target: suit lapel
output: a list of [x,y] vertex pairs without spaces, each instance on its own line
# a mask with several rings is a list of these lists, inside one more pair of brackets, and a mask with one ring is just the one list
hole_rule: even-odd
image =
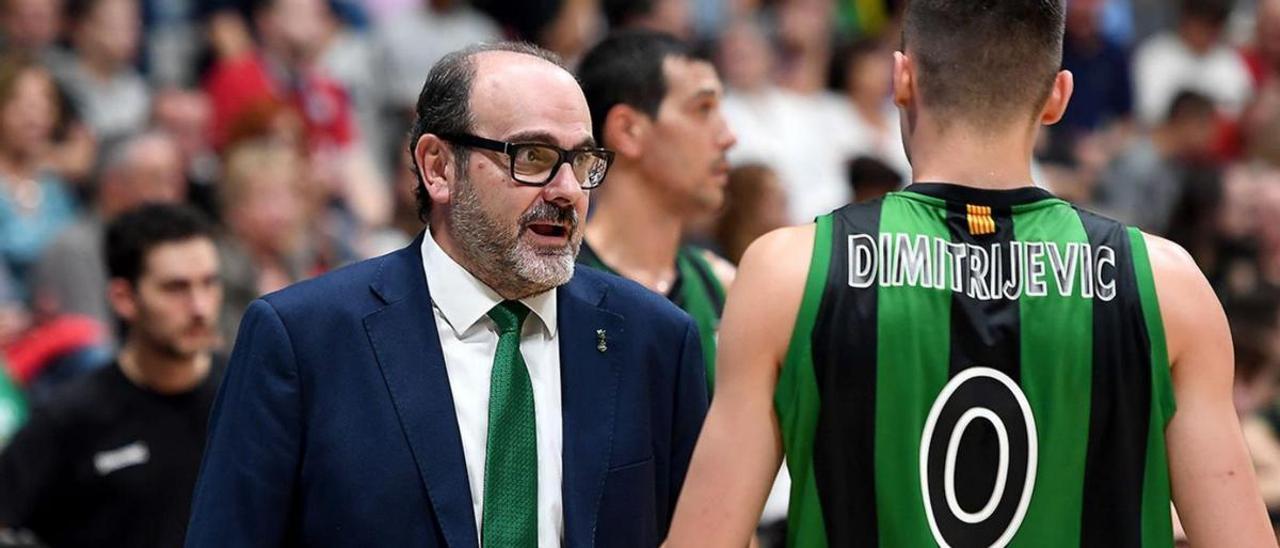
[[[567,547],[593,545],[599,505],[611,452],[620,364],[617,360],[623,349],[622,317],[599,306],[604,296],[604,289],[577,276],[558,291],[561,382],[563,425],[563,462],[564,542]],[[598,330],[605,330],[605,351],[601,351]]]
[[388,305],[366,317],[364,324],[403,430],[447,544],[456,547],[478,547],[472,500],[454,405],[439,338],[431,309],[430,295],[422,268],[420,236],[411,246],[387,257],[371,289]]

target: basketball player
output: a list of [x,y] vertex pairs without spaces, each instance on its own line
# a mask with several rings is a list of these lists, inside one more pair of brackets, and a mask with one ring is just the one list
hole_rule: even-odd
[[725,289],[732,281],[734,268],[712,252],[682,242],[689,223],[715,212],[723,205],[729,170],[725,155],[736,141],[719,109],[723,88],[712,63],[696,57],[689,46],[672,35],[646,30],[628,30],[611,35],[586,54],[577,71],[592,114],[595,135],[602,146],[615,150],[617,155],[606,184],[593,196],[594,208],[578,258],[579,263],[629,278],[666,297],[693,317],[701,339],[709,389],[713,383],[717,332],[725,298]]
[[693,459],[668,542],[673,546],[743,546],[748,540],[783,452],[793,479],[787,542],[793,546],[1171,546],[1171,498],[1194,546],[1275,546],[1232,404],[1232,346],[1222,308],[1190,257],[1176,245],[1067,204],[1031,184],[1030,160],[1039,127],[1060,120],[1073,89],[1072,74],[1060,70],[1064,22],[1060,0],[913,0],[907,7],[903,51],[894,55],[894,90],[917,183],[876,202],[847,206],[807,226],[776,231],[749,248],[729,297],[722,332],[716,397]]

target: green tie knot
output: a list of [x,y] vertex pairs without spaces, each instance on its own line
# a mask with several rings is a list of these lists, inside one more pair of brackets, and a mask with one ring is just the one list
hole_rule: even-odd
[[495,323],[498,327],[501,334],[514,333],[519,333],[523,323],[530,311],[526,306],[518,301],[507,300],[500,303],[489,311],[488,315]]

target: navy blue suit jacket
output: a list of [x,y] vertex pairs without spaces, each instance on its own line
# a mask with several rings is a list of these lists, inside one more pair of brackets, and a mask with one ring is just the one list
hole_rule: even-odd
[[[422,267],[420,239],[409,247],[294,286],[254,302],[245,314],[228,369],[212,412],[208,442],[194,496],[187,547],[264,546],[476,547],[479,543],[454,405]],[[628,280],[580,267],[570,282],[558,289],[563,435],[564,546],[654,546],[664,538],[707,406],[700,342],[691,319],[672,304]],[[598,350],[597,329],[606,330],[607,352]]]

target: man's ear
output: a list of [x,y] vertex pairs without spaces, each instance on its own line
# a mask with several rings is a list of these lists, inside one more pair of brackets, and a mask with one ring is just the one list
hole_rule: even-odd
[[644,151],[644,144],[652,125],[650,117],[627,104],[618,104],[611,108],[607,114],[603,126],[603,135],[600,140],[620,156],[634,159],[642,155]]
[[131,283],[122,278],[114,278],[108,281],[107,292],[107,300],[115,314],[126,322],[131,322],[135,320],[138,314],[136,290]]
[[418,140],[414,148],[413,154],[419,170],[419,184],[424,186],[433,204],[443,204],[450,202],[451,183],[465,167],[458,164],[457,159],[450,144],[433,134],[424,134]]
[[893,80],[893,101],[897,107],[905,109],[912,107],[917,100],[918,96],[916,85],[914,61],[904,52],[898,51],[894,53]]
[[1070,71],[1062,70],[1056,75],[1052,90],[1039,118],[1042,125],[1055,125],[1064,115],[1074,91],[1074,77]]

